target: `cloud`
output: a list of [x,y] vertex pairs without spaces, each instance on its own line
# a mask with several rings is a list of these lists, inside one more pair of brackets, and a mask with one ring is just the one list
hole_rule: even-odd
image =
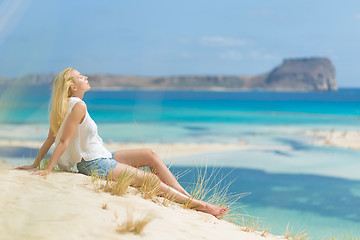
[[250,51],[250,58],[257,60],[274,60],[281,59],[281,58],[273,54],[268,53],[261,50],[254,50]]
[[237,38],[233,38],[218,36],[214,36],[210,37],[206,36],[201,39],[200,42],[202,45],[211,46],[221,47],[236,46],[242,46],[250,44],[250,41],[243,39]]
[[225,59],[238,60],[242,60],[243,58],[243,54],[238,51],[234,50],[230,50],[225,52],[224,52],[220,54],[220,58]]
[[242,52],[235,50],[229,50],[227,51],[221,52],[219,56],[221,59],[240,60],[252,60],[263,61],[263,60],[267,61],[272,60],[270,61],[277,60],[281,60],[281,57],[278,56],[274,54],[272,54],[262,50],[252,50],[244,52]]
[[360,19],[360,13],[356,15],[355,16],[356,19]]

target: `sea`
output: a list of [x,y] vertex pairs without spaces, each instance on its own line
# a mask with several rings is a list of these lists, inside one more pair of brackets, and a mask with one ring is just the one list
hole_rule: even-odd
[[[198,154],[182,157],[163,158],[164,163],[171,165],[170,169],[181,176],[179,180],[190,191],[200,169],[207,169],[208,176],[214,178],[210,185],[220,186],[224,183],[224,188],[230,183],[227,193],[244,195],[231,206],[239,212],[239,216],[252,216],[260,226],[269,227],[268,232],[278,235],[284,235],[287,227],[292,230],[293,235],[305,229],[311,239],[329,239],[333,236],[340,238],[360,237],[360,151],[337,147],[319,145],[315,144],[319,137],[307,135],[308,131],[354,131],[360,131],[360,89],[352,88],[342,88],[335,92],[313,92],[219,91],[100,90],[92,90],[86,93],[84,97],[89,113],[98,125],[99,134],[105,142],[123,142],[158,143],[203,143],[244,144],[258,147],[245,150],[224,151]],[[43,141],[48,136],[48,107],[50,92],[48,88],[40,87],[29,87],[18,85],[0,89],[0,140],[16,140]],[[0,147],[0,158],[15,166],[33,160],[37,150],[24,147]],[[211,176],[211,172],[218,173]]]

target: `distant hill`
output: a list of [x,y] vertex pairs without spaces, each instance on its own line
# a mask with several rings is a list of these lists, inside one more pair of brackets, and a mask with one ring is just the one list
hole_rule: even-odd
[[[330,60],[326,58],[301,58],[299,59],[285,59],[282,64],[271,71],[264,74],[253,76],[234,76],[212,75],[177,76],[155,77],[148,77],[121,75],[96,74],[87,76],[93,89],[143,89],[166,90],[258,90],[281,91],[334,91],[338,90],[335,73],[335,69]],[[57,74],[31,74],[15,80],[23,84],[30,85],[50,85]],[[5,85],[10,84],[16,79],[10,79],[0,78],[0,84]]]

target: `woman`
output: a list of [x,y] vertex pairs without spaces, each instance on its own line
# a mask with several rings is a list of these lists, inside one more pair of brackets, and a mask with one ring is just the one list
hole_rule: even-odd
[[[39,151],[32,165],[18,167],[18,169],[32,169],[37,167],[52,145],[55,141],[55,148],[46,170],[38,170],[32,173],[38,175],[47,175],[51,172],[56,163],[64,170],[69,170],[76,164],[79,172],[89,176],[93,170],[102,177],[115,179],[122,173],[129,172],[133,175],[132,185],[136,187],[140,187],[144,177],[155,177],[161,180],[159,186],[159,195],[164,197],[166,195],[178,203],[184,203],[190,200],[190,206],[197,210],[217,216],[224,214],[228,209],[228,207],[220,207],[195,199],[191,199],[189,193],[186,192],[154,151],[149,149],[129,150],[123,150],[112,153],[105,149],[102,141],[97,132],[97,127],[95,123],[90,117],[88,113],[86,104],[82,101],[84,93],[91,89],[88,78],[72,68],[67,68],[58,75],[54,83],[52,97],[53,101],[50,117],[50,126],[48,136]],[[144,167],[148,165],[152,173],[142,171],[137,167]]]

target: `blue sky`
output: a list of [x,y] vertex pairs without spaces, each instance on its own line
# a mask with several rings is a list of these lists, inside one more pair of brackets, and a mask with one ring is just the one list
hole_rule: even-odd
[[109,0],[105,1],[35,0],[0,0],[0,76],[11,77],[19,76],[29,73],[46,73],[59,72],[67,66],[73,66],[85,74],[98,73],[123,74],[150,76],[209,74],[234,75],[248,75],[265,73],[281,63],[284,58],[309,57],[317,56],[330,58],[335,66],[339,87],[360,87],[360,0],[333,0],[329,1],[317,0],[260,0],[256,1],[230,0],[215,1],[207,0]]

